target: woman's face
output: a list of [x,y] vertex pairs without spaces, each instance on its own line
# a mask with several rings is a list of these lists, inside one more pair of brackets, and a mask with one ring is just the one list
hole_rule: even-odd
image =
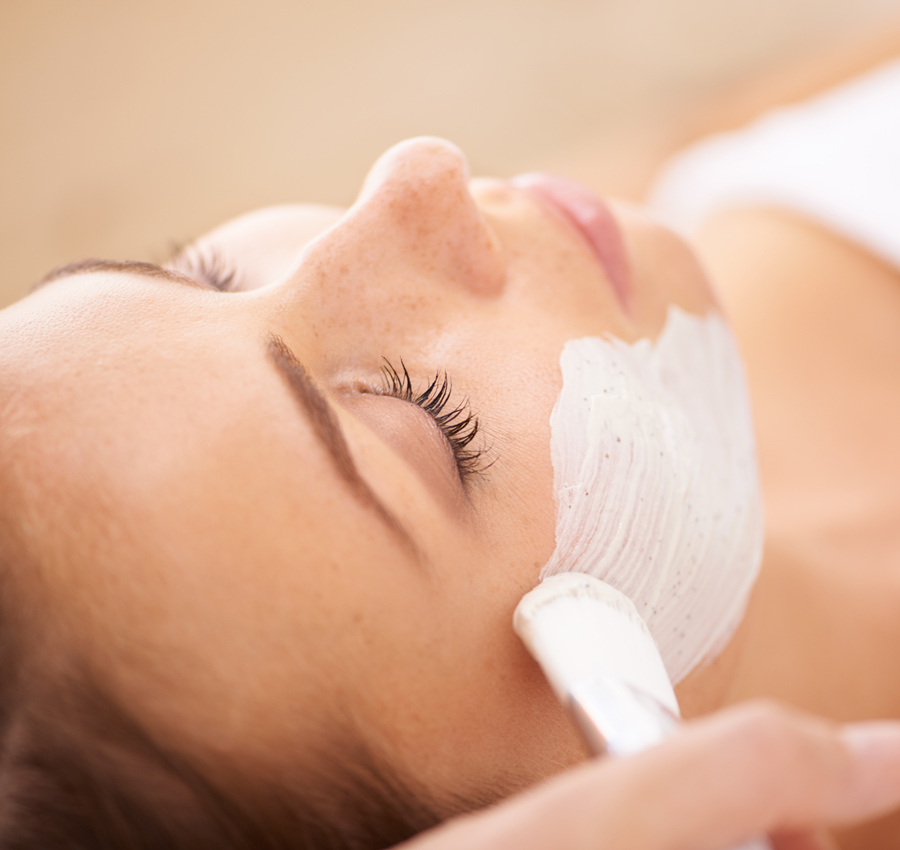
[[[512,610],[555,548],[549,417],[561,385],[558,357],[567,339],[609,333],[629,341],[659,332],[670,302],[703,313],[713,304],[702,273],[680,241],[626,209],[614,207],[631,270],[624,300],[583,235],[525,183],[469,179],[464,157],[446,142],[420,138],[393,148],[375,164],[355,205],[346,211],[301,206],[262,210],[226,224],[197,242],[196,253],[217,258],[179,278],[149,268],[97,265],[58,278],[0,315],[0,355],[11,416],[0,439],[17,466],[7,483],[42,568],[39,585],[54,638],[89,661],[146,721],[163,727],[186,746],[280,770],[307,757],[336,728],[349,725],[440,794],[528,783],[581,757],[577,738],[511,627]],[[429,412],[416,397],[446,375],[449,401]],[[218,292],[202,278],[225,268],[235,270],[234,291]]]

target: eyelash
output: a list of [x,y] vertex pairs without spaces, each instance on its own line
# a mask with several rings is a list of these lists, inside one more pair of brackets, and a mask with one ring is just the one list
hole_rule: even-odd
[[464,483],[467,477],[485,472],[489,465],[483,464],[484,450],[470,447],[480,428],[478,418],[472,413],[467,400],[451,406],[452,383],[446,372],[438,372],[430,383],[423,391],[415,393],[409,374],[401,359],[399,372],[385,357],[382,372],[384,380],[384,394],[415,404],[429,414],[443,433],[452,450],[460,476]]
[[214,247],[206,246],[202,248],[193,245],[189,245],[177,251],[173,259],[169,264],[172,268],[206,284],[218,291],[227,293],[236,291],[240,289],[240,281],[237,268],[226,261],[223,257]]
[[[471,411],[467,400],[450,407],[452,384],[446,372],[439,372],[422,392],[414,392],[411,379],[403,361],[399,372],[386,358],[382,370],[384,394],[415,404],[429,414],[443,433],[452,450],[461,479],[465,482],[467,477],[485,472],[490,464],[483,464],[484,450],[469,448],[479,431],[479,421]],[[232,292],[239,289],[238,269],[225,261],[221,254],[212,247],[200,248],[190,245],[178,251],[170,264],[173,268],[205,283],[221,292]]]

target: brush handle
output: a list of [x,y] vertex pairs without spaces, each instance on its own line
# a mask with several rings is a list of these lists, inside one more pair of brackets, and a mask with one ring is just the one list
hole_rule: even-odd
[[[649,695],[612,676],[599,676],[578,683],[569,689],[568,698],[569,708],[589,748],[594,755],[626,756],[640,752],[658,744],[675,734],[680,724],[678,718],[670,711]],[[731,850],[771,850],[771,844],[764,838],[758,838]]]

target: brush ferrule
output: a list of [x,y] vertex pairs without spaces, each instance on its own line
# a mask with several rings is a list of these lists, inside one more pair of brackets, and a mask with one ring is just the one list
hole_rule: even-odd
[[651,696],[633,687],[623,680],[610,676],[600,676],[575,683],[567,693],[570,710],[593,754],[607,754],[621,756],[640,752],[675,734],[679,722],[672,712]]

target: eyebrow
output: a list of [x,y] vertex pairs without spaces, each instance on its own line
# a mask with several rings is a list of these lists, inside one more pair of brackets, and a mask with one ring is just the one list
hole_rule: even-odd
[[[426,562],[419,548],[408,531],[365,481],[353,460],[339,424],[329,404],[317,387],[303,365],[280,336],[270,333],[267,347],[270,360],[281,374],[320,443],[328,454],[338,475],[347,483],[355,497],[365,506],[372,509],[386,527],[421,566]],[[63,265],[48,273],[31,288],[32,292],[59,279],[75,275],[101,272],[126,273],[173,282],[205,291],[216,288],[176,271],[145,261],[119,261],[100,259],[90,259]]]
[[101,259],[88,259],[82,261],[66,264],[53,269],[31,287],[30,291],[33,292],[57,280],[76,275],[102,272],[111,273],[127,273],[179,283],[197,289],[207,291],[215,288],[189,276],[150,262],[130,260],[120,261]]
[[410,535],[396,517],[365,481],[353,460],[337,419],[330,405],[315,385],[307,370],[280,336],[270,333],[268,340],[268,351],[270,358],[284,378],[295,399],[303,411],[314,433],[329,455],[338,474],[348,485],[356,498],[375,512],[386,526],[416,558],[421,564],[422,558],[418,548]]

